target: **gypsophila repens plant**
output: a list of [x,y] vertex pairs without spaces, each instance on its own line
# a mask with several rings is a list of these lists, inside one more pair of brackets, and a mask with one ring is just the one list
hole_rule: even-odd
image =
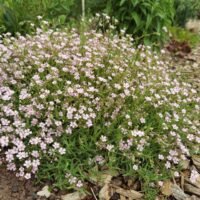
[[190,84],[178,81],[171,73],[167,63],[163,62],[159,57],[163,56],[155,54],[150,47],[140,46],[133,48],[132,37],[124,35],[104,34],[91,30],[80,33],[75,29],[55,30],[48,29],[44,30],[37,28],[35,35],[20,36],[20,34],[15,38],[7,34],[3,35],[0,45],[0,147],[1,163],[6,164],[8,170],[14,171],[17,176],[27,179],[34,177],[39,180],[51,180],[58,188],[69,187],[82,188],[90,176],[92,171],[115,170],[124,175],[131,176],[139,176],[148,185],[160,184],[167,176],[179,176],[180,162],[193,153],[199,153],[200,140],[199,123],[199,99],[197,91]]

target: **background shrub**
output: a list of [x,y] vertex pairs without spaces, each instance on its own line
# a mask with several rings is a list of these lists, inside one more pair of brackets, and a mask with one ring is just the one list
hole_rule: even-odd
[[19,32],[23,34],[28,33],[30,33],[32,30],[30,23],[35,23],[33,24],[38,25],[38,21],[37,16],[41,16],[52,24],[52,26],[57,27],[62,25],[69,21],[69,15],[72,11],[70,9],[74,2],[74,0],[36,0],[32,1],[22,0],[1,0],[0,9],[0,31],[3,32],[9,32],[13,34],[17,32]]
[[175,23],[176,25],[184,27],[186,22],[188,20],[192,18],[196,18],[200,17],[200,1],[196,0],[175,0]]
[[[125,29],[127,33],[133,35],[137,42],[143,42],[147,44],[153,43],[161,45],[166,39],[167,35],[165,29],[173,22],[174,12],[174,0],[161,0],[163,1],[155,0],[121,0],[117,1],[113,0],[102,1],[96,0],[88,0],[86,4],[86,12],[93,15],[97,12],[105,12],[110,16],[115,18],[119,20],[118,29]],[[81,0],[80,3],[76,5],[81,5]]]
[[137,38],[138,38],[140,43],[142,40],[146,44],[154,43],[158,44],[162,44],[162,43],[166,38],[166,33],[165,29],[171,24],[174,15],[173,0],[166,0],[162,1],[154,0],[124,0],[118,1],[110,0],[107,5],[107,10],[110,16],[115,16],[119,21],[119,28],[126,28],[127,33],[132,34]]
[[[113,17],[119,20],[118,26],[118,30],[125,29],[127,33],[132,34],[138,43],[142,41],[146,44],[155,43],[156,45],[161,44],[165,41],[167,35],[165,30],[172,22],[174,13],[173,0],[161,0],[163,1],[155,0],[122,0],[118,1],[112,0],[86,0],[86,13],[88,17],[97,13],[95,12],[104,12]],[[13,33],[18,32],[25,33],[29,31],[30,27],[28,23],[29,21],[37,24],[36,16],[41,15],[47,20],[51,22],[54,27],[60,26],[69,22],[73,19],[80,19],[81,15],[81,0],[36,0],[32,1],[20,0],[2,0],[1,13],[1,30],[5,32],[9,32]]]

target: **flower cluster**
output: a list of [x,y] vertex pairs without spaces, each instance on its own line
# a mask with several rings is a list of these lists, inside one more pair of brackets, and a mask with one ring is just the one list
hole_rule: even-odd
[[[133,47],[131,36],[106,35],[92,30],[80,34],[76,29],[68,30],[50,30],[44,31],[38,28],[36,34],[32,36],[28,35],[26,37],[19,35],[15,38],[6,33],[0,43],[0,152],[2,156],[2,161],[7,164],[9,170],[15,171],[16,175],[28,179],[37,172],[41,164],[47,155],[53,162],[63,156],[67,157],[70,144],[64,145],[63,136],[67,137],[69,142],[71,137],[79,131],[89,130],[91,134],[86,140],[93,141],[96,151],[92,162],[103,165],[109,162],[109,156],[115,157],[115,164],[121,167],[126,163],[132,165],[135,172],[140,168],[144,154],[151,151],[155,153],[155,164],[159,159],[167,169],[171,169],[193,152],[199,151],[200,137],[198,115],[200,110],[198,93],[190,84],[176,80],[170,70],[167,63],[163,62],[156,53],[152,52],[151,48],[140,45],[137,49]],[[71,178],[70,182],[82,187],[82,182]],[[82,145],[80,137],[77,141]],[[75,152],[78,146],[73,146]]]
[[190,180],[192,183],[196,183],[199,179],[200,181],[200,175],[197,171],[197,170],[194,169],[191,171]]
[[83,184],[82,181],[77,179],[77,177],[72,176],[72,175],[67,173],[65,176],[65,177],[68,181],[70,185],[75,185],[75,187],[80,188],[84,185]]

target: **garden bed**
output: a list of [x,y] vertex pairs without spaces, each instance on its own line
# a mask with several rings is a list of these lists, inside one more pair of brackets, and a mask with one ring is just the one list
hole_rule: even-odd
[[40,200],[44,199],[55,200],[129,200],[133,199],[148,200],[198,200],[200,196],[200,56],[199,14],[200,4],[195,0],[119,0],[80,0],[81,4],[74,0],[36,0],[32,1],[22,0],[0,0],[0,200]]

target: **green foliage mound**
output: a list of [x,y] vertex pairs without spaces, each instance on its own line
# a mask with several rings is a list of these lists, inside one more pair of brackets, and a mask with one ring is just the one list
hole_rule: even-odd
[[91,177],[106,171],[114,171],[125,176],[137,177],[141,180],[142,188],[148,199],[156,199],[148,195],[156,194],[154,186],[170,176],[178,176],[182,160],[195,153],[200,153],[199,116],[199,97],[197,92],[191,84],[178,81],[166,63],[148,47],[141,45],[134,49],[132,43],[132,37],[124,34],[118,35],[98,32],[91,30],[80,32],[76,29],[58,30],[46,29],[46,21],[43,21],[45,30],[37,28],[36,34],[24,36],[17,34],[16,38],[6,33],[0,42],[0,150],[1,158],[0,162],[7,166],[7,169],[13,171],[17,176],[29,179],[34,176],[38,181],[46,180],[51,181],[57,188],[84,188]]

